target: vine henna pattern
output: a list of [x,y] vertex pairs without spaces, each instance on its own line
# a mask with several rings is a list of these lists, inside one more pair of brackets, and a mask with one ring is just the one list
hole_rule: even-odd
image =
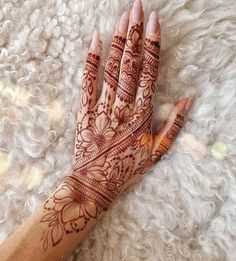
[[[84,229],[87,223],[100,217],[102,213],[107,211],[112,203],[122,191],[141,178],[143,174],[150,170],[154,165],[169,148],[182,127],[184,120],[184,116],[178,113],[167,133],[162,137],[158,146],[153,149],[152,120],[153,109],[152,98],[155,88],[155,83],[158,76],[159,56],[160,46],[158,40],[154,41],[148,38],[145,39],[142,63],[140,60],[143,25],[142,23],[131,27],[126,41],[121,36],[114,36],[111,49],[105,70],[104,81],[106,90],[104,98],[93,105],[93,94],[95,89],[99,60],[99,56],[89,53],[85,69],[81,103],[76,134],[76,162],[72,174],[67,177],[63,183],[44,204],[44,215],[41,220],[47,227],[42,236],[43,247],[44,251],[60,242],[66,234],[76,233]],[[116,93],[116,99],[120,100],[122,107],[115,104],[110,107],[111,93]],[[129,103],[136,103],[133,107]],[[137,94],[135,91],[137,85]]]

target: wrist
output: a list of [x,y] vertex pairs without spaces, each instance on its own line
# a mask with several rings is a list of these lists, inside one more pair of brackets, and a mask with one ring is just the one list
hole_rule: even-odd
[[114,200],[115,200],[119,193],[119,191],[117,190],[112,190],[107,186],[106,182],[100,181],[96,179],[91,176],[89,176],[80,171],[76,170],[69,176],[66,179],[66,180],[62,183],[67,185],[70,189],[71,190],[75,192],[73,196],[79,197],[77,198],[82,197],[81,199],[87,200],[92,202],[96,205],[98,214],[103,211],[107,211],[110,206]]
[[44,214],[41,220],[47,227],[47,231],[42,239],[44,241],[43,246],[45,251],[52,245],[56,245],[61,241],[65,234],[74,234],[87,229],[88,223],[95,223],[97,219],[103,216],[119,193],[118,192],[110,191],[107,186],[88,176],[77,170],[72,172],[64,181],[48,200],[44,204]]

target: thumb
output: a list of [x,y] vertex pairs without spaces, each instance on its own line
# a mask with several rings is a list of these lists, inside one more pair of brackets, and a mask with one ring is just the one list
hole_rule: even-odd
[[179,101],[171,112],[171,113],[167,121],[161,130],[155,136],[154,134],[153,149],[152,155],[153,153],[157,159],[158,161],[162,155],[166,153],[175,140],[178,134],[182,128],[184,123],[184,119],[186,115],[190,109],[193,102],[193,98],[186,98]]

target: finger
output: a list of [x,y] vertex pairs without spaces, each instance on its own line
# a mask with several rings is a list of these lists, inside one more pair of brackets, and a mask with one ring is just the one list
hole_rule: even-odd
[[79,114],[81,114],[84,116],[92,109],[96,102],[96,92],[98,80],[98,75],[100,60],[100,55],[102,47],[102,43],[99,37],[99,35],[97,31],[95,31],[93,37],[88,54],[84,71],[82,87],[81,94],[81,99],[79,109]]
[[115,98],[115,96],[118,84],[120,69],[120,64],[121,62],[125,44],[129,21],[129,12],[127,11],[122,14],[122,15],[117,25],[116,30],[113,37],[110,51],[107,62],[105,67],[104,80],[104,84],[101,95],[99,99],[99,103],[104,102],[107,106],[108,110],[114,102]]
[[153,157],[154,155],[156,161],[160,159],[163,154],[166,153],[175,140],[177,136],[182,128],[184,123],[184,118],[188,112],[193,102],[193,98],[185,98],[187,99],[180,100],[176,105],[172,111],[166,123],[159,133],[154,136],[153,151]]
[[144,109],[144,107],[148,107],[148,106],[152,105],[154,95],[155,91],[155,84],[158,77],[159,69],[159,63],[160,41],[160,25],[158,19],[157,12],[152,12],[150,16],[149,21],[147,25],[146,36],[144,44],[144,50],[142,63],[136,98],[136,107]]
[[136,87],[139,75],[141,54],[142,41],[143,29],[143,21],[144,17],[142,5],[141,0],[136,0],[134,4],[130,15],[130,19],[128,33],[124,53],[122,58],[120,75],[116,98],[115,105],[122,105],[131,104],[134,102],[134,98],[136,93]]

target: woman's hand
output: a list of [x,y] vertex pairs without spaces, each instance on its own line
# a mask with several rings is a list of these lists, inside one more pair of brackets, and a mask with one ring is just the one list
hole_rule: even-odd
[[98,84],[98,75],[102,42],[95,31],[87,60],[84,75],[81,101],[79,109],[76,137],[75,152],[76,161],[73,172],[53,195],[44,205],[45,212],[41,222],[48,224],[43,236],[43,242],[44,250],[51,246],[58,244],[66,234],[82,231],[91,219],[95,219],[105,212],[120,193],[147,173],[170,147],[183,125],[185,116],[191,105],[193,99],[183,99],[177,103],[164,127],[156,134],[152,134],[153,99],[158,72],[160,47],[160,25],[155,11],[151,15],[147,27],[143,50],[142,52],[143,29],[144,18],[141,1],[137,0],[134,5],[130,15],[126,11],[118,23],[113,39],[104,74],[104,82],[100,97],[96,100],[96,92]]
[[70,174],[46,202],[14,233],[0,246],[1,260],[62,260],[69,254],[84,237],[98,219],[103,216],[120,193],[138,180],[147,173],[170,147],[183,125],[185,116],[192,103],[192,99],[183,99],[177,103],[164,126],[158,134],[152,133],[153,99],[158,72],[160,45],[160,26],[156,13],[152,13],[149,20],[144,41],[144,48],[142,48],[143,36],[143,24],[144,18],[141,1],[136,0],[131,13],[125,12],[118,23],[112,43],[104,74],[104,82],[100,97],[96,99],[101,48],[102,44],[96,32],[93,37],[85,68],[82,90],[81,100],[79,108],[75,148],[75,157],[76,161]]

